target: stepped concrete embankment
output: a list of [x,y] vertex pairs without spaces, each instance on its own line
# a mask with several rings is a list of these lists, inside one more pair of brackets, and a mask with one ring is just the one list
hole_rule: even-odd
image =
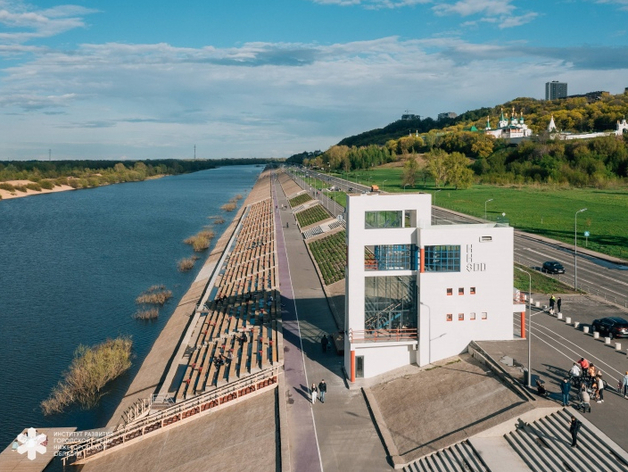
[[179,302],[175,310],[159,335],[145,359],[125,395],[110,419],[107,426],[114,427],[120,423],[123,413],[138,400],[146,398],[157,392],[164,381],[168,368],[177,352],[196,307],[200,302],[217,267],[230,242],[247,206],[268,197],[268,188],[270,184],[270,171],[266,170],[260,176],[231,223],[218,240],[214,248],[209,255],[191,286]]

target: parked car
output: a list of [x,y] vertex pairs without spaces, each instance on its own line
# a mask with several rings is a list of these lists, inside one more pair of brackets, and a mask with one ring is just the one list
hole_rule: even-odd
[[597,319],[592,322],[592,331],[597,331],[603,336],[613,338],[628,337],[628,320],[618,317],[607,317],[605,318]]
[[545,273],[554,274],[564,274],[565,270],[562,264],[556,261],[547,261],[543,263],[541,270],[541,271]]

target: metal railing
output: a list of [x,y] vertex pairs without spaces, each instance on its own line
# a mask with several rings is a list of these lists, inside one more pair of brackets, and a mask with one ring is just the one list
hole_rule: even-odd
[[417,341],[418,337],[418,328],[399,328],[397,329],[383,329],[361,330],[349,330],[349,339],[351,343],[366,342],[394,342]]
[[79,462],[97,454],[142,437],[149,433],[153,432],[195,415],[208,412],[215,408],[246,395],[265,389],[274,388],[277,384],[279,372],[279,365],[251,375],[246,378],[183,401],[156,413],[139,419],[108,435],[100,438],[93,438],[70,445],[65,449],[58,452],[64,464],[73,457]]

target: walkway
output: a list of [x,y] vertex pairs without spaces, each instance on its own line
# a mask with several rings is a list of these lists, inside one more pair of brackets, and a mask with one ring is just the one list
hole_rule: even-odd
[[[320,344],[321,335],[338,331],[317,274],[282,188],[275,182],[273,189],[277,215],[277,248],[279,255],[281,293],[285,306],[283,311],[286,379],[287,390],[285,394],[288,410],[288,425],[291,448],[292,471],[318,470],[352,472],[363,472],[393,470],[386,460],[387,455],[373,423],[362,393],[359,389],[349,390],[345,384],[342,369],[342,358],[331,352],[323,353]],[[325,403],[310,404],[307,386],[319,382],[324,378],[329,388]],[[288,210],[280,210],[285,204]],[[319,448],[321,459],[317,456]]]
[[[55,457],[56,454],[67,440],[72,438],[72,433],[77,429],[74,427],[63,428],[59,427],[53,428],[35,428],[38,435],[43,434],[47,436],[47,441],[41,445],[34,443],[22,454],[13,449],[13,443],[9,444],[6,448],[0,455],[0,472],[39,472],[44,470]],[[28,435],[28,430],[25,430],[21,432]]]

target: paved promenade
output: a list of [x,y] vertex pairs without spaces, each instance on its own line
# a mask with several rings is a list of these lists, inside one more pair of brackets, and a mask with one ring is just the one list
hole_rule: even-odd
[[[284,297],[291,290],[292,300],[285,301],[286,308],[295,309],[299,327],[292,325],[290,331],[285,330],[290,316],[284,310],[284,345],[300,346],[296,361],[291,355],[293,347],[285,353],[286,387],[285,397],[289,410],[289,434],[292,454],[305,454],[301,457],[292,457],[292,472],[307,470],[318,470],[352,472],[393,470],[386,460],[386,452],[379,437],[361,391],[347,388],[342,371],[342,357],[332,352],[323,353],[320,342],[321,335],[338,330],[314,266],[291,210],[281,210],[283,204],[290,208],[286,197],[280,185],[275,185],[276,201],[281,219],[281,227],[278,233],[278,248],[285,244],[289,274],[285,269],[280,258],[281,292]],[[305,435],[301,430],[310,428],[312,411],[321,461],[311,468],[302,468],[296,465],[314,454],[308,448],[314,448],[312,435]],[[325,378],[328,389],[325,403],[311,404],[305,387],[318,382]],[[292,375],[293,367],[303,371],[298,377]],[[299,329],[301,340],[295,337]]]

